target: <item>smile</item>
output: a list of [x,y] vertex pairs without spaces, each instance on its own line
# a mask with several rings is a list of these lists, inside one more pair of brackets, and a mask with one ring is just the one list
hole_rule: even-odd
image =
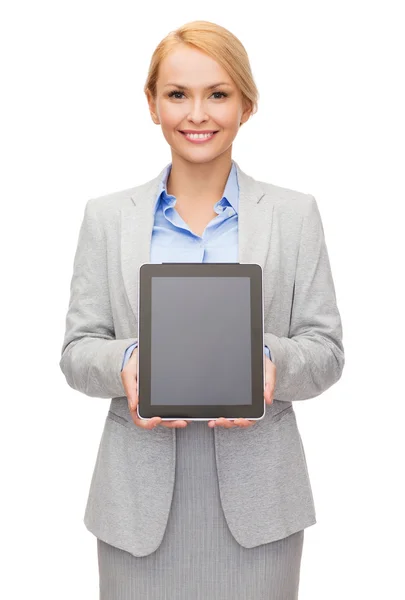
[[208,141],[212,139],[217,132],[214,132],[206,134],[194,134],[179,132],[189,141],[195,143],[203,143]]

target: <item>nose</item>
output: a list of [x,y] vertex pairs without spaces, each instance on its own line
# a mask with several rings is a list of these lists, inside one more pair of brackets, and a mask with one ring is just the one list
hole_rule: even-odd
[[200,123],[208,120],[208,117],[206,113],[202,102],[197,101],[193,103],[188,116],[188,121],[191,121],[195,123]]

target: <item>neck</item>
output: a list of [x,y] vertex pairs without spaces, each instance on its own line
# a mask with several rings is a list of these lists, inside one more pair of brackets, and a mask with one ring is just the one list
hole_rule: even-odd
[[172,167],[167,182],[167,193],[174,196],[183,203],[195,203],[211,205],[221,199],[232,165],[232,161],[230,153],[224,153],[212,161],[201,163],[193,163],[188,161],[176,154],[172,154]]

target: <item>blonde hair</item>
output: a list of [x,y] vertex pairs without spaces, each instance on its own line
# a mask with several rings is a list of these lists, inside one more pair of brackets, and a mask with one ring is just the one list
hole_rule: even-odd
[[238,38],[225,28],[212,22],[198,20],[187,23],[175,30],[170,32],[157,46],[152,56],[144,89],[145,95],[148,89],[152,97],[156,99],[156,90],[160,64],[170,51],[180,44],[185,44],[198,49],[204,52],[211,57],[223,67],[239,89],[242,95],[243,104],[250,106],[253,114],[257,112],[259,93],[253,77],[247,52]]

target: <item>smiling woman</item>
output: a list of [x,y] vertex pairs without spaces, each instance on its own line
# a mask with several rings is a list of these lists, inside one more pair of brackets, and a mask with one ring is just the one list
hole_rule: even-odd
[[[212,23],[201,21],[185,25],[163,39],[153,54],[145,89],[153,123],[161,126],[163,134],[171,148],[172,162],[164,177],[165,193],[162,199],[163,214],[169,219],[169,211],[164,207],[168,199],[173,198],[171,209],[177,213],[173,219],[171,227],[184,226],[201,239],[214,242],[216,230],[236,242],[237,232],[237,183],[231,157],[232,145],[241,125],[246,122],[255,110],[258,94],[251,72],[248,57],[241,43],[227,30]],[[164,589],[170,598],[268,599],[271,590],[272,598],[295,598],[298,585],[303,536],[303,528],[279,540],[248,549],[237,542],[230,532],[223,513],[218,485],[213,433],[204,422],[179,423],[176,435],[176,481],[164,538],[152,554],[141,557],[98,539],[101,600],[146,598],[159,600]],[[220,419],[209,423],[210,427],[245,428],[256,423],[242,419],[231,421]],[[226,254],[213,253],[210,259],[206,251],[204,261],[221,261]],[[220,211],[218,202],[226,199],[227,205],[235,208],[230,213]],[[268,386],[274,387],[274,372],[267,366]],[[158,234],[152,236],[152,245],[158,243]],[[170,260],[170,254],[166,251],[161,260]],[[194,260],[190,250],[189,260]]]
[[[341,324],[319,210],[314,196],[257,180],[245,173],[232,158],[232,144],[241,126],[256,112],[258,93],[244,46],[230,31],[213,23],[195,20],[168,34],[154,50],[144,90],[153,123],[160,126],[173,158],[151,182],[88,201],[80,231],[60,365],[70,386],[90,396],[111,398],[89,492],[84,522],[97,539],[101,600],[217,599],[222,600],[295,600],[298,596],[304,529],[317,522],[305,456],[292,402],[318,396],[340,378],[344,363]],[[265,370],[264,401],[268,404],[264,418],[256,425],[245,419],[185,422],[141,419],[134,408],[137,392],[138,275],[142,262],[216,262],[256,263],[262,267]],[[167,319],[170,319],[170,302],[167,298]],[[227,311],[236,309],[228,299]],[[169,340],[176,353],[176,340]],[[181,376],[190,376],[183,367]]]

